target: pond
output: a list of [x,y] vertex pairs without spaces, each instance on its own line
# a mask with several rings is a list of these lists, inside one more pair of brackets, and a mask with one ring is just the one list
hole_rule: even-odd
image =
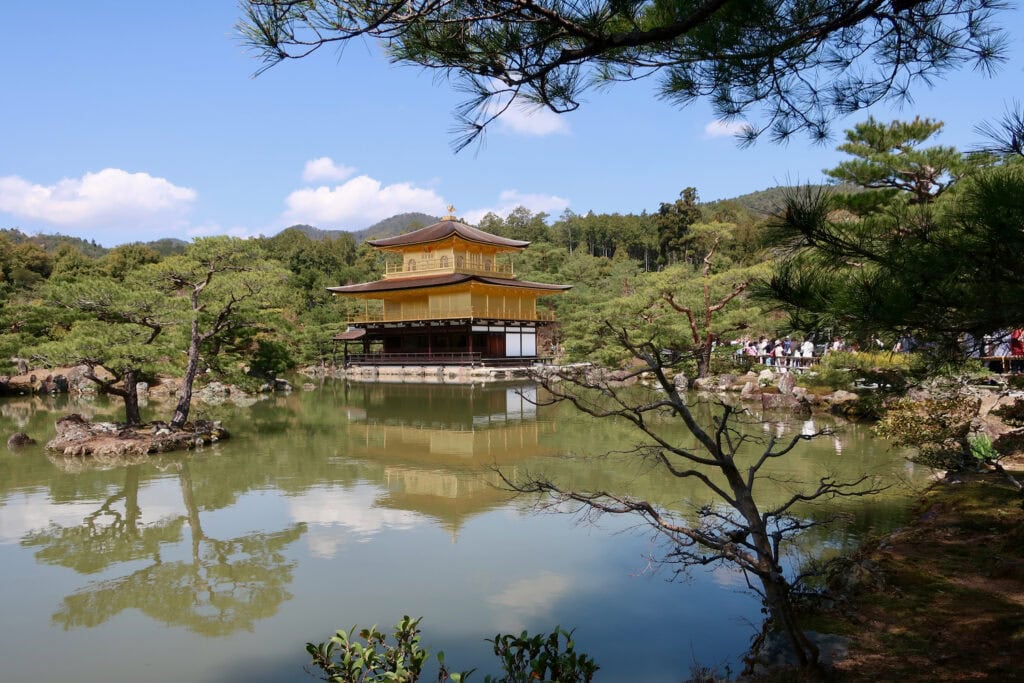
[[[629,448],[637,439],[629,426],[579,415],[568,406],[537,406],[535,386],[496,384],[474,386],[328,383],[316,390],[279,395],[246,408],[220,407],[199,412],[224,419],[234,438],[192,454],[99,464],[47,455],[40,446],[0,454],[0,564],[3,576],[0,653],[5,681],[307,681],[305,642],[326,639],[337,627],[392,625],[404,614],[424,617],[424,644],[459,669],[480,667],[471,681],[496,672],[486,639],[498,632],[547,632],[557,625],[576,628],[578,647],[600,663],[599,681],[679,681],[694,663],[732,666],[734,671],[759,622],[759,602],[745,589],[743,576],[724,567],[696,570],[681,578],[652,560],[666,549],[634,518],[587,520],[570,514],[546,513],[500,489],[493,464],[512,477],[541,473],[568,487],[623,491],[681,509],[712,502],[705,492],[625,455],[591,456]],[[909,491],[902,483],[922,476],[863,426],[845,423],[834,434],[802,445],[780,462],[766,496],[781,496],[792,479],[815,481],[826,471],[848,480],[869,472],[897,485],[872,499],[845,499],[822,507],[841,518],[827,531],[817,530],[801,548],[817,556],[853,544],[865,533],[885,531],[900,523]],[[0,402],[0,435],[24,430],[44,444],[61,413],[78,412],[95,419],[117,419],[117,404],[26,396]],[[752,423],[751,434],[790,435],[829,426],[790,418]]]

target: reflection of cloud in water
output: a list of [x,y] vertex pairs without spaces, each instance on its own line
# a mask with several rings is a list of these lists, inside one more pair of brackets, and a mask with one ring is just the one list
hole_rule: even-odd
[[524,630],[528,619],[548,614],[552,610],[554,602],[568,591],[571,582],[568,577],[549,572],[545,572],[537,576],[518,580],[510,584],[502,591],[488,598],[488,602],[500,611],[496,625],[499,630],[505,632],[518,632]]
[[[53,525],[63,527],[74,527],[82,524],[86,517],[95,513],[103,505],[103,499],[65,503],[54,503],[46,492],[18,494],[0,502],[0,545],[17,544],[31,532],[45,529]],[[179,494],[175,494],[175,489],[160,490],[164,488],[159,482],[140,491],[139,504],[142,511],[137,522],[147,524],[164,518],[183,514]],[[102,528],[109,520],[102,517],[95,519],[95,525]],[[121,500],[116,508],[123,511],[124,504]],[[111,487],[108,492],[113,493],[117,488]],[[178,501],[174,500],[173,495],[178,495]]]
[[72,503],[56,505],[48,501],[45,496],[28,494],[8,499],[0,508],[0,544],[16,544],[29,532],[46,528],[52,524],[63,526],[75,526],[81,523],[83,518],[94,512],[97,506],[92,503]]
[[424,524],[426,520],[422,515],[406,510],[396,510],[376,506],[379,489],[369,486],[360,486],[350,489],[335,488],[313,490],[303,495],[289,499],[288,507],[292,520],[309,524],[307,541],[313,554],[322,558],[332,557],[342,545],[352,540],[363,542],[369,541],[374,535],[386,530],[408,530]]
[[738,568],[732,565],[724,564],[719,563],[709,570],[712,581],[717,585],[724,588],[739,589],[746,590],[748,586],[743,572]]

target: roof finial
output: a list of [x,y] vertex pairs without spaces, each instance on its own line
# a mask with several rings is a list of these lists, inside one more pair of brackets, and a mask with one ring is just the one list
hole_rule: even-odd
[[447,207],[448,214],[444,219],[451,221],[456,219],[455,208],[453,204],[449,204]]

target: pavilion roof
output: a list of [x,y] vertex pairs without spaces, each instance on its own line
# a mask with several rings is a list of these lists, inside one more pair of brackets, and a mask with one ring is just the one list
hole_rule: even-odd
[[359,339],[366,335],[366,330],[362,328],[350,328],[343,332],[334,336],[332,339],[335,341],[351,341]]
[[526,289],[556,291],[562,291],[571,289],[572,285],[553,284],[458,273],[399,279],[382,280],[345,286],[327,287],[328,291],[341,294],[359,294],[416,289],[457,284],[469,281],[474,281],[486,284]]
[[432,225],[399,236],[367,241],[372,247],[383,248],[410,246],[435,242],[454,236],[458,236],[467,241],[505,248],[521,249],[527,247],[531,242],[505,238],[494,235],[454,220],[443,220]]

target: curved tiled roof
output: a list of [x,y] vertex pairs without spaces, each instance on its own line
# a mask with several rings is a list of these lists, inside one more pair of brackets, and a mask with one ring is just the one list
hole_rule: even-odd
[[332,339],[336,341],[351,341],[359,339],[365,336],[366,330],[362,328],[351,328],[343,332],[334,336]]
[[454,235],[468,241],[500,247],[520,249],[527,247],[531,242],[505,238],[494,235],[454,220],[445,220],[400,236],[367,241],[371,246],[380,248],[417,245],[439,241]]
[[565,285],[542,283],[457,273],[433,276],[386,280],[382,280],[345,286],[327,287],[328,291],[341,294],[357,294],[415,289],[449,285],[470,281],[474,281],[494,285],[528,289],[545,290],[554,292],[569,290],[573,285]]

